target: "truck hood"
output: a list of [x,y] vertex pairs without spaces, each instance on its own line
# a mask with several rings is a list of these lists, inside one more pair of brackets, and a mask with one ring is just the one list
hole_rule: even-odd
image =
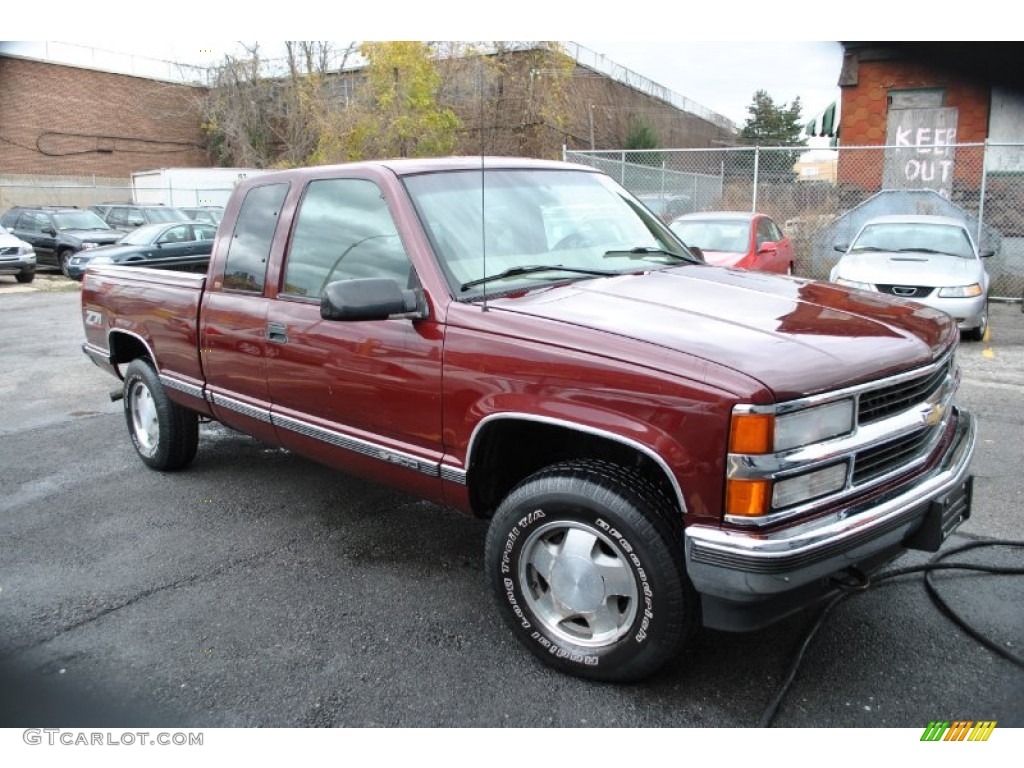
[[[491,301],[493,308],[622,336],[710,361],[756,379],[780,400],[836,389],[927,364],[942,355],[957,338],[956,324],[943,313],[915,303],[833,285],[762,273],[695,265],[640,274],[591,280]],[[597,334],[583,337],[579,348],[591,351],[601,343]],[[664,353],[638,357],[633,361],[657,367]]]
[[943,287],[965,285],[980,281],[984,270],[981,261],[942,254],[875,252],[850,253],[843,257],[837,266],[836,274],[846,279],[871,284]]

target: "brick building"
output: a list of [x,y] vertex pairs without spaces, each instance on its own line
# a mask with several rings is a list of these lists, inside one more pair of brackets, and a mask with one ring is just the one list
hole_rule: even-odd
[[4,102],[0,114],[0,175],[30,175],[89,176],[127,178],[133,171],[172,166],[208,167],[210,163],[196,111],[196,96],[200,89],[186,85],[66,65],[5,56],[0,56],[0,93]]
[[[917,48],[880,43],[844,42],[844,60],[839,82],[841,89],[841,122],[839,128],[844,149],[839,158],[838,183],[854,193],[868,193],[883,189],[932,189],[949,199],[968,201],[976,195],[983,173],[983,147],[952,149],[951,144],[981,144],[988,141],[1021,141],[1024,137],[1024,105],[1018,92],[981,75],[975,68],[954,66],[961,60],[951,48],[943,61],[938,43],[924,55]],[[887,146],[886,151],[856,151],[853,147]]]

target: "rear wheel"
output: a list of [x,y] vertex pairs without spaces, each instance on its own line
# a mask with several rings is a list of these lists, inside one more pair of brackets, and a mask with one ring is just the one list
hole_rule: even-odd
[[698,623],[698,598],[686,576],[682,560],[683,537],[679,514],[672,503],[652,484],[636,473],[603,461],[579,460],[553,465],[527,478],[511,492],[496,512],[488,532],[485,561],[494,595],[502,616],[521,642],[548,665],[579,676],[610,681],[632,681],[648,676],[676,655]]
[[198,444],[198,419],[197,414],[174,403],[167,396],[153,367],[146,358],[138,358],[130,363],[126,371],[124,381],[124,405],[126,421],[133,444],[142,461],[152,468],[160,470],[176,470],[188,465],[195,457]]

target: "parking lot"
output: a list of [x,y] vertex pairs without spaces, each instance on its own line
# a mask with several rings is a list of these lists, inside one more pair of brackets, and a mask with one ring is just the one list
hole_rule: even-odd
[[[349,726],[502,726],[637,727],[754,726],[815,616],[799,615],[754,634],[702,633],[675,663],[642,685],[606,685],[571,678],[543,667],[508,634],[491,602],[481,563],[487,524],[336,472],[215,425],[203,425],[197,461],[185,472],[164,475],[144,468],[127,440],[121,406],[107,397],[117,383],[84,358],[77,288],[55,277],[26,287],[0,280],[0,312],[6,333],[0,368],[0,459],[5,487],[0,508],[0,725]],[[933,720],[997,720],[1001,727],[1024,727],[1024,671],[978,644],[944,617],[929,600],[919,576],[907,576],[860,593],[840,605],[818,634],[774,723],[783,727],[923,727]],[[1024,317],[1019,304],[994,304],[990,340],[961,344],[961,403],[979,417],[974,514],[945,547],[981,538],[1019,539],[1024,497]],[[1024,578],[950,571],[935,576],[941,592],[974,626],[1020,656],[1024,651]],[[973,551],[963,560],[1021,567],[1021,549],[997,548]],[[899,564],[924,563],[929,555],[913,552]]]

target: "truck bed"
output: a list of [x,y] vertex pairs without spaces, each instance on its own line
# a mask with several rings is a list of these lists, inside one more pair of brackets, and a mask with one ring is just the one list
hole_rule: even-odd
[[184,382],[202,390],[203,384],[198,338],[198,317],[201,298],[207,275],[143,267],[109,266],[87,270],[82,287],[82,307],[86,336],[86,350],[95,362],[119,374],[108,361],[117,344],[142,344],[161,376]]

